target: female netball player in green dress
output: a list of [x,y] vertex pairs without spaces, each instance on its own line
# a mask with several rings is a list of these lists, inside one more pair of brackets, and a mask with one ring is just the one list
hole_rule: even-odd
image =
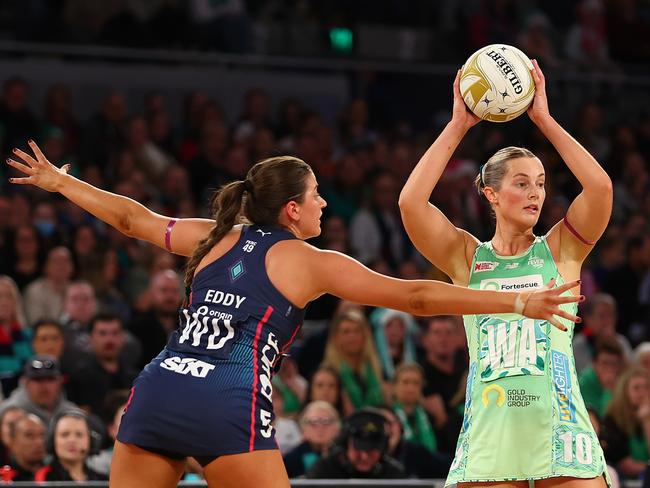
[[[439,209],[429,203],[429,198],[447,163],[469,128],[480,121],[467,110],[460,93],[458,75],[454,81],[453,118],[414,168],[400,196],[400,207],[407,232],[418,249],[457,284],[472,288],[509,291],[539,288],[551,278],[556,278],[556,285],[579,278],[582,263],[606,228],[611,213],[613,192],[610,178],[593,157],[555,121],[549,113],[543,73],[534,61],[533,77],[536,84],[536,94],[527,115],[553,145],[582,186],[582,191],[571,204],[564,218],[541,238],[533,234],[545,197],[545,170],[539,159],[526,149],[511,147],[500,150],[482,166],[477,181],[478,188],[488,201],[496,217],[496,231],[490,242],[480,242],[465,230],[455,227]],[[545,322],[514,314],[478,314],[464,317],[470,356],[465,416],[447,483],[512,487],[524,487],[533,479],[536,487],[570,487],[582,488],[604,486],[605,461],[579,391],[571,346],[573,324],[565,320],[566,332]],[[575,312],[576,303],[565,308]]]

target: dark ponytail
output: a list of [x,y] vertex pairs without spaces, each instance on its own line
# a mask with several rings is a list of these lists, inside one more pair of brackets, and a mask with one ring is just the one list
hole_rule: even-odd
[[184,282],[186,290],[190,289],[197,266],[209,251],[238,223],[250,223],[262,225],[277,224],[281,208],[290,201],[302,202],[304,196],[306,179],[312,170],[305,162],[295,157],[283,156],[266,159],[256,164],[249,170],[245,180],[230,183],[220,188],[213,196],[210,203],[212,217],[215,221],[215,225],[206,238],[200,241],[196,249],[187,262]]

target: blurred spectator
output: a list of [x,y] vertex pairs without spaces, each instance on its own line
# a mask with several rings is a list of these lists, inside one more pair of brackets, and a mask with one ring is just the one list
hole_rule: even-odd
[[66,288],[61,319],[63,325],[65,349],[61,360],[63,370],[69,372],[74,369],[87,353],[89,349],[88,329],[91,319],[97,312],[97,305],[93,287],[86,281],[74,281]]
[[616,339],[611,338],[604,339],[596,345],[592,365],[584,369],[578,376],[579,385],[585,405],[592,407],[603,417],[612,398],[612,393],[617,382],[625,366],[625,360],[622,348]]
[[106,396],[102,417],[106,426],[108,445],[98,453],[89,457],[87,461],[88,466],[93,470],[106,476],[109,475],[114,443],[129,396],[129,392],[114,390]]
[[604,68],[610,65],[609,52],[607,42],[607,26],[603,4],[601,0],[582,0],[577,7],[577,22],[570,27],[566,39],[565,49],[567,57],[573,62],[584,68]]
[[328,366],[321,365],[314,373],[309,384],[309,388],[305,402],[323,401],[328,403],[334,407],[340,416],[342,413],[342,389],[340,379],[336,370]]
[[251,47],[251,27],[246,11],[246,3],[242,0],[224,0],[216,3],[208,0],[191,0],[188,4],[189,14],[192,24],[192,38],[203,47],[213,50],[232,52],[248,52]]
[[357,212],[361,202],[362,192],[360,191],[364,185],[364,170],[355,156],[351,154],[347,154],[340,159],[337,165],[335,177],[330,183],[324,182],[319,187],[319,191],[328,204],[325,211],[327,215],[332,215],[342,217],[347,224]]
[[23,292],[26,286],[38,278],[41,274],[41,268],[42,262],[40,238],[36,228],[32,225],[26,223],[18,226],[15,230],[11,247],[8,253],[11,257],[8,267],[8,273],[15,281],[20,290]]
[[340,126],[341,142],[347,149],[358,149],[371,147],[377,139],[377,135],[369,128],[368,106],[366,101],[361,99],[356,99],[351,101],[344,111]]
[[5,409],[0,416],[0,439],[1,443],[0,450],[1,456],[0,463],[3,465],[11,463],[11,457],[9,451],[10,448],[13,423],[20,418],[28,414],[22,409],[18,407]]
[[26,414],[16,419],[9,427],[9,446],[11,459],[9,469],[6,467],[2,468],[2,479],[6,481],[7,479],[15,482],[22,481],[30,481],[34,480],[34,475],[44,464],[46,452],[45,449],[45,432],[46,428],[42,420],[37,416],[33,414]]
[[282,358],[282,362],[279,370],[273,379],[273,388],[278,390],[282,393],[284,413],[292,416],[298,413],[306,398],[308,386],[307,381],[299,374],[295,360],[288,356]]
[[402,465],[387,454],[388,450],[388,436],[385,417],[379,410],[372,408],[364,408],[352,414],[344,420],[341,433],[330,453],[325,457],[317,461],[307,473],[307,478],[338,479],[360,478],[381,479],[396,479],[404,477],[404,471]]
[[296,421],[284,411],[284,400],[282,391],[273,387],[272,394],[272,398],[274,413],[275,417],[273,423],[276,441],[282,455],[288,452],[301,443],[301,431]]
[[626,362],[632,358],[632,350],[628,340],[622,335],[616,332],[617,310],[616,302],[610,294],[598,293],[582,304],[582,312],[583,326],[579,334],[575,335],[573,341],[573,351],[576,369],[579,373],[591,364],[597,343],[604,340],[613,340],[618,342],[621,347]]
[[179,276],[175,271],[168,269],[156,273],[152,276],[150,286],[151,305],[147,311],[134,318],[130,330],[142,345],[142,352],[139,364],[140,369],[150,362],[162,349],[167,343],[169,335],[178,327],[178,310],[181,304],[181,284]]
[[635,237],[630,239],[627,244],[625,263],[619,268],[609,274],[604,285],[603,290],[614,297],[618,306],[619,329],[622,334],[626,335],[633,345],[637,344],[643,340],[647,334],[645,326],[641,323],[642,317],[642,310],[638,300],[639,287],[645,274],[650,268],[650,234],[645,233],[642,237]]
[[56,321],[46,319],[36,322],[32,328],[32,337],[31,344],[34,355],[47,355],[52,356],[60,361],[65,347],[64,333],[61,324]]
[[135,161],[136,167],[144,172],[150,181],[156,183],[160,181],[167,168],[175,163],[173,157],[165,152],[152,141],[150,137],[146,121],[143,116],[134,116],[126,123],[126,146],[133,156]]
[[188,163],[188,167],[192,192],[197,201],[202,204],[207,202],[208,191],[213,191],[228,182],[230,173],[225,163],[226,153],[228,145],[228,129],[222,124],[210,123],[200,127],[200,135],[195,156]]
[[461,418],[457,411],[453,408],[452,401],[458,390],[467,369],[467,364],[463,355],[455,346],[457,342],[455,335],[456,324],[454,318],[450,316],[436,316],[429,320],[422,338],[423,354],[419,361],[424,373],[423,405],[425,409],[434,419],[434,428],[438,430],[459,431]]
[[437,452],[437,440],[428,414],[421,404],[424,381],[424,374],[421,366],[416,363],[403,363],[397,369],[394,380],[394,397],[393,408],[401,424],[404,439],[423,446],[431,453]]
[[72,258],[70,252],[66,247],[61,246],[54,248],[48,253],[43,270],[43,277],[37,279],[27,286],[24,296],[26,313],[28,324],[32,324],[41,319],[58,319],[63,309],[63,302],[65,290],[74,272]]
[[98,314],[91,320],[88,331],[92,356],[79,363],[71,373],[69,382],[66,388],[70,399],[85,410],[99,415],[108,394],[116,390],[128,391],[137,372],[121,360],[121,356],[125,341],[125,335],[122,321],[118,316],[111,314]]
[[351,246],[355,257],[365,264],[373,262],[379,259],[385,260],[393,270],[397,269],[398,264],[410,255],[411,250],[409,241],[402,226],[398,203],[398,193],[397,182],[393,176],[388,173],[381,173],[374,178],[372,189],[372,202],[369,208],[364,208],[355,213],[350,223],[350,236]]
[[402,363],[411,363],[417,361],[416,343],[419,330],[414,318],[409,314],[391,309],[377,308],[371,313],[370,322],[373,327],[375,343],[382,368],[383,378],[390,381],[394,380],[396,367]]
[[23,146],[29,138],[34,138],[37,133],[37,124],[36,119],[28,107],[28,86],[26,81],[19,77],[9,77],[3,84],[2,98],[0,101],[0,153],[6,154],[13,148],[17,146]]
[[300,415],[298,420],[302,435],[303,442],[282,456],[290,479],[302,476],[320,459],[329,453],[330,447],[339,433],[340,427],[340,419],[338,413],[330,403],[316,400],[307,404]]
[[343,405],[345,413],[349,414],[356,409],[368,406],[376,406],[383,403],[383,389],[380,364],[374,346],[371,333],[365,316],[361,313],[354,310],[350,310],[335,317],[332,322],[325,353],[324,363],[337,371],[339,375],[343,389]]
[[[602,440],[602,436],[601,419],[597,411],[591,407],[587,407],[587,412],[595,433],[604,448],[604,445]],[[607,461],[607,468],[611,481],[611,488],[620,488],[620,482],[618,474],[615,468]]]
[[42,420],[45,425],[49,425],[50,419],[60,411],[76,407],[73,403],[66,400],[63,394],[61,373],[58,361],[52,356],[42,355],[44,356],[33,356],[25,365],[22,385],[12,392],[11,396],[0,404],[0,414],[9,408],[18,407],[36,415]]
[[236,142],[242,142],[246,143],[253,138],[257,131],[265,129],[272,129],[272,125],[270,115],[270,103],[269,96],[265,91],[260,88],[252,88],[246,93],[244,101],[244,109],[239,121],[236,125],[233,131],[233,137]]
[[46,123],[61,130],[64,136],[63,141],[63,147],[66,154],[72,153],[76,151],[80,141],[81,130],[73,113],[72,100],[71,92],[69,87],[61,83],[55,83],[49,87],[45,97],[45,119]]
[[19,291],[14,281],[6,275],[0,275],[0,382],[2,386],[2,392],[5,398],[16,387],[23,364],[31,355],[31,349],[28,336],[25,331],[25,321],[22,308],[22,302]]
[[643,342],[637,346],[634,350],[633,365],[645,368],[650,375],[650,342]]
[[34,478],[36,482],[51,481],[82,481],[107,480],[107,477],[96,472],[87,465],[87,460],[89,456],[97,452],[97,441],[93,436],[93,432],[87,416],[84,412],[78,409],[71,409],[62,412],[52,419],[52,424],[48,433],[47,446],[48,453],[52,456],[51,462],[36,473]]
[[50,249],[56,246],[61,246],[64,242],[64,236],[62,231],[58,228],[58,216],[53,202],[45,200],[38,203],[34,206],[32,214],[32,223],[37,230],[44,249]]
[[124,96],[116,91],[111,91],[105,96],[100,110],[85,127],[82,146],[82,158],[83,164],[95,164],[105,168],[115,159],[119,149],[123,147],[123,127],[127,114]]
[[649,458],[648,452],[650,427],[650,385],[647,371],[643,368],[633,367],[623,374],[618,382],[602,425],[602,442],[606,459],[614,466],[624,478],[636,479],[645,471]]
[[553,68],[558,66],[559,62],[552,37],[553,30],[549,20],[543,12],[538,11],[534,11],[527,16],[524,22],[524,27],[520,33],[517,45],[530,59],[537,59],[544,69]]
[[453,456],[438,452],[432,453],[422,446],[413,442],[405,440],[403,437],[402,425],[394,410],[387,406],[381,406],[379,409],[385,417],[386,421],[387,432],[389,437],[388,446],[388,454],[403,465],[405,473],[405,477],[411,478],[411,477],[427,479],[442,479],[446,477],[449,471]]

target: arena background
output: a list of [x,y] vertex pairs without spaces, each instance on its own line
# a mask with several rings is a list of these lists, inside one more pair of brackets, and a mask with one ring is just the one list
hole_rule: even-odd
[[[31,0],[0,2],[0,81],[4,84],[0,109],[0,152],[3,158],[33,137],[55,165],[71,162],[74,175],[103,188],[125,194],[162,213],[179,217],[206,215],[209,192],[230,179],[242,178],[252,163],[271,155],[290,153],[303,158],[313,166],[329,204],[323,217],[323,235],[313,244],[349,253],[375,269],[398,277],[447,279],[413,250],[403,229],[372,224],[372,216],[382,212],[399,220],[398,194],[411,169],[450,117],[452,79],[463,61],[477,48],[495,42],[511,43],[538,60],[545,73],[551,113],[598,159],[615,183],[615,202],[611,223],[583,269],[583,291],[589,299],[605,292],[613,299],[617,331],[632,348],[614,369],[617,376],[636,363],[648,368],[650,304],[650,2],[643,0],[574,0],[563,2],[499,0],[326,0],[121,1]],[[125,239],[54,194],[7,183],[12,173],[4,164],[0,169],[0,272],[18,283],[25,315],[23,340],[28,343],[33,322],[45,318],[74,323],[60,295],[57,306],[42,311],[38,295],[27,290],[37,280],[52,279],[62,286],[80,280],[91,284],[97,311],[115,311],[143,353],[135,369],[150,359],[146,327],[165,320],[181,299],[182,260],[146,245]],[[521,144],[536,152],[547,168],[547,199],[536,233],[541,234],[560,219],[579,187],[557,154],[525,115],[507,124],[482,123],[472,129],[451,161],[431,200],[457,225],[485,240],[493,229],[489,212],[472,187],[478,168],[498,147]],[[324,297],[310,306],[302,334],[292,353],[296,367],[281,377],[289,382],[306,382],[319,364],[329,322],[341,306],[333,297]],[[12,357],[0,373],[5,399],[15,389],[25,358]],[[89,398],[73,386],[82,384],[72,366],[65,389],[70,400],[101,406],[104,398]],[[70,271],[49,252],[59,246],[69,248]],[[172,287],[171,296],[156,288],[156,275]],[[429,332],[429,321],[421,318],[415,325],[422,337]],[[642,474],[622,480],[628,487],[640,484]],[[295,486],[322,486],[307,480],[298,480]],[[110,423],[99,406],[92,413]],[[376,329],[373,310],[363,309]]]

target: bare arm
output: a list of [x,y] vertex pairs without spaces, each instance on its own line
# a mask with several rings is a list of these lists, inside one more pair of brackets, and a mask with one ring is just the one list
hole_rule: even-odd
[[[85,210],[128,236],[147,241],[166,250],[166,233],[171,218],[153,212],[137,202],[124,196],[99,189],[66,173],[69,167],[57,168],[48,161],[35,143],[31,140],[29,144],[36,158],[20,150],[14,150],[15,157],[20,158],[23,162],[11,159],[6,160],[8,164],[23,173],[24,177],[10,179],[13,184],[31,184],[50,192],[58,192]],[[214,224],[213,220],[203,219],[180,219],[174,224],[169,236],[169,244],[172,252],[186,256],[191,255],[198,242],[209,233]]]
[[[422,316],[449,314],[509,313],[519,310],[529,317],[547,320],[560,329],[566,330],[555,316],[560,316],[573,321],[580,319],[559,309],[559,304],[580,301],[580,296],[558,296],[563,292],[577,286],[577,280],[553,289],[524,294],[475,290],[436,281],[422,280],[401,280],[376,273],[355,260],[338,252],[319,250],[310,246],[304,248],[308,269],[308,279],[302,284],[314,293],[311,300],[327,292],[344,299],[359,303],[390,308]],[[522,301],[526,302],[525,307],[521,310]]]
[[549,239],[562,244],[557,246],[558,254],[563,261],[575,261],[582,262],[591,250],[592,246],[600,237],[608,224],[612,212],[613,191],[611,179],[591,154],[557,123],[549,113],[546,95],[544,76],[536,61],[534,61],[533,77],[536,84],[536,93],[533,103],[528,111],[530,117],[544,135],[553,145],[583,188],[582,192],[572,202],[566,214],[566,219],[580,237],[576,236],[563,221],[558,224],[549,232]]
[[417,249],[456,283],[467,283],[470,263],[467,257],[472,255],[478,241],[467,232],[454,226],[439,209],[430,203],[429,199],[449,160],[469,128],[478,123],[479,119],[468,111],[459,91],[459,74],[457,74],[453,87],[454,98],[452,119],[416,165],[401,192],[399,202],[403,223],[408,234]]

